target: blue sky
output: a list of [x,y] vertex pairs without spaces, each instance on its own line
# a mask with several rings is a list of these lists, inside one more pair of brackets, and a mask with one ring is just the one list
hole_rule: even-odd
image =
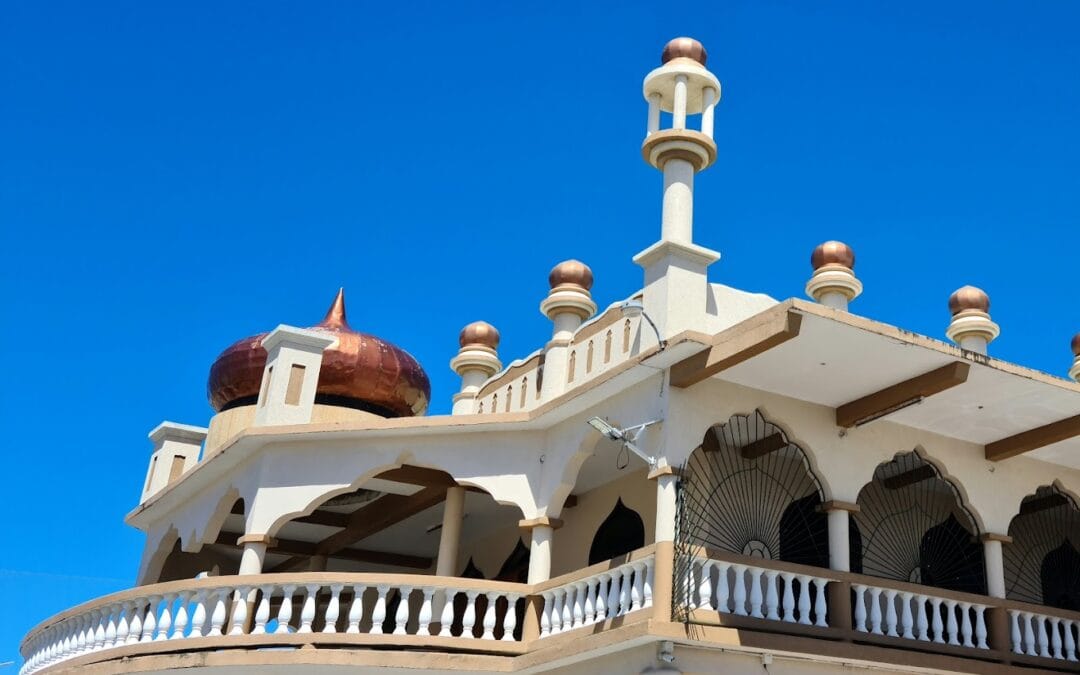
[[0,24],[0,275],[5,363],[0,393],[6,508],[0,540],[0,594],[10,605],[0,616],[0,661],[17,659],[17,642],[32,623],[79,602],[132,584],[143,536],[121,522],[138,498],[149,455],[146,433],[162,419],[204,425],[210,414],[204,391],[209,364],[230,341],[284,323],[308,325],[319,320],[339,285],[346,288],[350,323],[402,345],[424,364],[433,382],[432,413],[446,413],[458,381],[447,366],[463,324],[482,317],[501,329],[506,360],[543,345],[551,326],[538,310],[552,264],[574,256],[592,265],[601,307],[640,288],[642,274],[629,258],[659,237],[660,176],[639,158],[647,111],[639,86],[668,38],[688,33],[702,40],[724,89],[716,120],[719,162],[697,180],[695,239],[724,253],[711,279],[780,298],[802,296],[811,248],[832,237],[853,245],[865,290],[852,311],[939,338],[945,333],[948,293],[967,282],[987,289],[1002,333],[991,354],[1063,376],[1071,362],[1068,340],[1080,327],[1076,266],[1080,240],[1080,40],[1080,2],[786,2],[774,1],[692,3],[279,3],[8,2]]

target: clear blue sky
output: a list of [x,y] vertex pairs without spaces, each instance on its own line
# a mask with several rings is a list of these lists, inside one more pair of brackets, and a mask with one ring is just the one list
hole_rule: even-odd
[[639,289],[643,277],[629,258],[659,237],[660,177],[638,155],[647,117],[640,84],[668,38],[687,33],[702,40],[724,89],[716,120],[720,160],[697,183],[696,240],[723,253],[711,279],[780,298],[802,295],[812,246],[833,237],[853,245],[866,292],[853,306],[855,312],[933,336],[943,337],[948,293],[966,282],[986,288],[1003,332],[992,354],[1063,376],[1071,361],[1067,341],[1080,327],[1076,269],[1080,238],[1080,2],[655,2],[608,5],[547,3],[281,3],[7,2],[0,20],[0,250],[4,517],[0,539],[0,661],[17,658],[17,642],[31,624],[75,603],[132,584],[144,537],[121,522],[138,498],[149,455],[146,433],[162,419],[203,425],[211,414],[204,393],[208,365],[229,342],[280,323],[307,325],[320,319],[338,286],[346,286],[351,324],[401,344],[422,362],[433,380],[433,413],[447,413],[457,380],[447,367],[463,324],[482,317],[502,330],[504,360],[525,354],[546,341],[550,324],[537,311],[552,264],[574,256],[592,265],[601,306]]

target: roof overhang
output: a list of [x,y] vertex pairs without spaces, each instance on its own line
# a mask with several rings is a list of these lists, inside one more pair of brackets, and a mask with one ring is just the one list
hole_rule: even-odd
[[985,446],[986,458],[997,461],[1021,454],[1080,470],[1080,385],[1075,383],[838,310],[792,298],[713,336],[707,348],[671,367],[671,385],[685,388],[711,377],[836,409],[838,427],[856,426],[887,418],[892,422]]

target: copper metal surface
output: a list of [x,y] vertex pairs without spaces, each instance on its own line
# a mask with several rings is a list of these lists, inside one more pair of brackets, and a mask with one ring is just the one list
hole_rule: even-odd
[[[407,352],[377,337],[354,330],[347,324],[343,290],[338,294],[323,320],[311,329],[333,334],[338,340],[338,344],[324,352],[317,390],[317,401],[369,410],[385,416],[399,417],[424,414],[430,398],[430,381],[419,363]],[[253,403],[257,399],[267,356],[261,344],[266,332],[240,340],[229,347],[212,363],[206,391],[211,405],[217,412],[231,406]]]
[[976,310],[984,312],[988,312],[990,307],[990,300],[987,294],[982,290],[976,287],[968,285],[961,288],[954,292],[950,297],[948,303],[950,311],[953,315],[965,310]]
[[498,348],[500,337],[499,331],[495,327],[488,323],[483,321],[478,321],[469,324],[462,330],[459,336],[459,345],[463,348],[467,346],[476,345],[484,346],[494,350]]
[[838,264],[849,269],[853,269],[855,264],[855,255],[852,249],[847,245],[842,242],[836,241],[828,241],[816,247],[812,253],[811,259],[811,263],[814,270],[819,269],[827,264]]
[[580,261],[572,259],[560,263],[552,269],[549,275],[549,284],[552,289],[562,285],[574,285],[589,291],[593,284],[593,275],[591,269]]
[[661,61],[665,64],[676,58],[688,58],[698,63],[704,67],[707,59],[707,53],[702,43],[692,38],[684,37],[680,37],[669,41],[665,46],[662,53]]
[[1071,347],[1073,352],[1075,356],[1080,356],[1080,333],[1077,333],[1072,339],[1071,343]]

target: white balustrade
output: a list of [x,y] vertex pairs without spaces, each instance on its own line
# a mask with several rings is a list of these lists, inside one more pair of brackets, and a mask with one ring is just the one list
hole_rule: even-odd
[[988,649],[986,615],[988,606],[970,602],[962,602],[925,593],[903,591],[861,584],[853,584],[854,600],[854,629],[861,632],[920,641],[982,649]]
[[540,614],[540,634],[541,638],[616,618],[652,606],[652,590],[654,567],[654,558],[650,556],[641,560],[630,562],[608,570],[543,591],[540,595],[542,602]]
[[1080,641],[1080,621],[1027,611],[1008,609],[1010,627],[1011,645],[1013,653],[1076,662],[1080,657],[1077,646]]
[[[394,635],[426,637],[434,634],[471,640],[516,641],[516,635],[527,587],[512,591],[494,586],[484,591],[432,585],[431,577],[417,576],[415,585],[349,582],[367,575],[343,575],[333,582],[309,581],[298,583],[283,575],[264,575],[257,585],[232,585],[228,576],[196,581],[198,588],[161,593],[148,586],[143,594],[126,593],[122,600],[101,602],[36,629],[21,646],[25,662],[20,673],[28,675],[73,658],[126,647],[153,652],[153,642],[208,638],[228,641],[231,636],[260,635],[271,645],[277,637],[298,633],[342,634],[381,633],[385,624]],[[583,580],[570,616],[579,623],[597,619],[597,612],[588,600],[606,592],[592,580]],[[648,587],[643,578],[639,587],[644,606],[648,606]],[[435,617],[436,597],[440,603]]]
[[828,579],[811,575],[777,571],[747,564],[701,559],[695,559],[687,571],[687,586],[690,606],[694,608],[770,620],[827,627],[828,604],[826,590]]

